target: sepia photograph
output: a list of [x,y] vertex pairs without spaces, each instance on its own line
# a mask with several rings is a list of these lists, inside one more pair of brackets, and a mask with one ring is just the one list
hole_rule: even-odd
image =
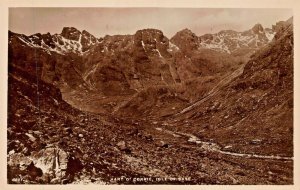
[[293,9],[281,8],[271,8],[131,7],[8,7],[7,73],[7,145],[6,150],[7,184],[41,184],[155,185],[294,185],[294,44]]

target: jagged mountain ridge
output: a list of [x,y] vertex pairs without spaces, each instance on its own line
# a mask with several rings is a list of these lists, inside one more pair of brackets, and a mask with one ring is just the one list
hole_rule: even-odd
[[264,29],[261,24],[256,24],[252,29],[242,32],[238,32],[231,30],[223,30],[217,33],[213,34],[206,34],[199,37],[200,39],[200,47],[203,47],[218,50],[216,51],[221,51],[229,53],[234,53],[233,54],[242,49],[247,49],[254,50],[265,45],[270,42],[273,38],[275,34],[274,30],[268,28]]
[[277,29],[283,22],[279,22],[272,26],[272,29],[268,28],[263,28],[262,24],[256,24],[250,29],[243,32],[239,32],[232,30],[223,30],[217,33],[211,34],[206,34],[198,36],[189,29],[185,29],[175,34],[171,39],[172,42],[178,45],[181,49],[196,50],[202,48],[215,50],[215,51],[227,53],[236,56],[252,53],[259,48],[269,43],[273,38],[276,33]]
[[[186,40],[192,43],[188,44],[191,48],[191,49],[200,47],[228,53],[231,53],[242,47],[246,47],[254,49],[262,46],[271,41],[275,34],[278,27],[282,22],[279,22],[275,25],[273,25],[272,29],[268,28],[263,28],[261,24],[257,24],[249,30],[242,32],[238,32],[231,30],[223,30],[214,34],[205,34],[198,37],[193,32],[188,29],[185,29],[175,34],[171,39],[171,41],[176,41],[176,38],[186,38]],[[37,33],[29,36],[16,34],[21,41],[27,45],[32,47],[41,48],[49,52],[56,52],[62,54],[73,52],[74,53],[82,54],[90,49],[94,45],[101,42],[104,38],[97,38],[88,32],[84,30],[81,32],[73,27],[64,27],[61,33],[52,35],[50,33],[44,34]],[[165,36],[161,44],[165,44],[168,46],[167,51],[179,50],[178,46],[169,41]],[[161,31],[154,29],[148,29],[148,32],[152,31],[152,32],[156,33],[156,37],[160,38],[158,34],[162,34]],[[158,51],[153,49],[160,58],[161,56],[161,46],[162,45],[158,44]],[[128,36],[133,36],[131,35],[115,35],[116,40]],[[139,36],[142,30],[140,30],[134,36]],[[11,37],[14,35],[9,35],[9,44],[11,41]],[[185,49],[182,45],[178,44],[181,48]],[[166,52],[162,53],[167,56]],[[108,52],[108,49],[103,50]],[[105,36],[110,37],[115,38],[112,36]],[[196,42],[194,45],[192,41]],[[145,40],[150,42],[149,39]],[[153,46],[153,41],[151,43]]]
[[39,33],[28,36],[24,35],[16,35],[10,32],[9,37],[9,43],[11,43],[12,38],[16,37],[28,46],[38,48],[45,50],[50,55],[52,51],[60,54],[64,54],[74,52],[72,53],[82,54],[87,51],[88,51],[90,47],[98,42],[100,40],[84,30],[81,32],[73,27],[64,27],[61,34],[57,34],[51,35],[50,33],[42,34]]
[[[69,94],[75,91],[82,91],[83,92],[94,91],[105,96],[128,95],[130,96],[135,93],[144,91],[153,86],[181,86],[183,98],[194,100],[201,96],[205,91],[198,93],[189,93],[189,91],[183,90],[200,83],[203,77],[219,76],[215,81],[219,81],[226,72],[236,68],[236,62],[241,62],[239,57],[235,57],[227,53],[217,51],[200,47],[199,38],[188,29],[178,33],[170,40],[159,30],[153,29],[146,29],[137,31],[134,35],[124,35],[106,36],[98,39],[86,31],[81,32],[75,28],[71,27],[65,27],[60,34],[36,34],[29,36],[9,32],[9,50],[12,64],[18,62],[17,66],[22,62],[34,73],[36,69],[34,62],[38,63],[40,69],[38,71],[42,80],[49,83],[53,83],[61,89],[66,100],[70,103],[74,105],[78,98],[73,99]],[[175,40],[179,36],[179,41]]]
[[[106,36],[103,38],[97,39],[85,31],[81,32],[72,27],[65,27],[61,34],[55,34],[51,36],[49,33],[41,35],[42,34],[36,34],[29,36],[9,32],[9,44],[14,45],[20,43],[20,47],[26,45],[27,47],[40,50],[47,53],[47,54],[57,56],[57,54],[75,57],[79,63],[76,64],[79,73],[83,75],[83,79],[87,78],[97,69],[95,65],[99,59],[109,59],[107,60],[103,60],[109,62],[114,61],[112,57],[122,56],[121,53],[128,53],[135,57],[135,62],[138,62],[138,59],[142,59],[139,61],[151,61],[148,58],[162,57],[162,55],[168,57],[169,55],[167,50],[168,42],[161,31],[149,29],[144,31],[143,37],[146,43],[142,40],[142,30],[137,32],[135,35],[126,35]],[[165,40],[166,45],[162,45],[160,41],[155,44],[149,39],[153,37],[151,33],[158,33],[157,39],[161,38]],[[89,65],[85,65],[81,62],[86,62],[90,63],[91,58],[93,63]],[[129,62],[131,60],[125,60]]]

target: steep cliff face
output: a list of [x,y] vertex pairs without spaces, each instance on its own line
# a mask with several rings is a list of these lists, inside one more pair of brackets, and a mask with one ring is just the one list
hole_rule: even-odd
[[275,37],[270,44],[258,50],[244,67],[243,72],[229,83],[223,85],[211,92],[210,95],[200,100],[193,105],[183,110],[179,116],[183,120],[187,120],[194,125],[184,130],[195,133],[208,139],[214,139],[220,143],[223,147],[230,147],[229,149],[233,151],[248,152],[264,154],[293,156],[293,28],[291,21],[287,21]]
[[[166,83],[169,84],[175,83],[173,79],[167,64],[164,63],[165,59],[172,56],[167,52],[168,40],[161,31],[152,29],[147,29],[145,30],[137,31],[135,35],[120,36],[122,35],[114,36],[107,36],[83,58],[89,66],[88,65],[84,77],[89,85],[90,84],[93,88],[103,92],[109,92],[109,87],[105,89],[101,89],[101,86],[110,81],[114,81],[115,85],[119,85],[119,88],[114,88],[126,91],[132,90],[134,91],[152,86]],[[117,76],[114,80],[106,80],[101,77],[110,77],[110,73]],[[112,71],[108,73],[104,71],[108,68]],[[167,80],[162,80],[164,76]]]
[[[103,184],[110,183],[111,178],[123,176],[132,177],[145,177],[145,175],[131,170],[129,165],[124,162],[123,154],[118,150],[112,140],[114,138],[118,140],[126,138],[126,134],[133,132],[132,125],[121,129],[113,117],[105,115],[95,115],[75,109],[64,101],[58,88],[41,80],[33,74],[9,65],[8,82],[8,109],[7,132],[7,179],[9,184],[56,184],[79,183],[90,183]],[[141,144],[137,140],[136,144]]]
[[[9,62],[11,69],[18,68],[26,72],[29,74],[34,75],[43,81],[48,83],[53,84],[61,89],[64,89],[64,87],[68,87],[76,89],[86,89],[85,84],[78,70],[78,66],[82,59],[75,53],[70,53],[67,55],[65,55],[53,50],[50,45],[46,45],[42,37],[38,38],[32,38],[38,41],[31,40],[31,37],[26,36],[9,32],[9,48],[8,52],[9,56]],[[43,36],[41,35],[33,35],[36,36]],[[40,47],[38,43],[41,43]]]
[[188,29],[184,29],[184,30],[178,32],[171,38],[171,42],[175,44],[175,45],[179,47],[179,48],[183,53],[188,55],[199,48],[199,40],[197,36],[192,31]]

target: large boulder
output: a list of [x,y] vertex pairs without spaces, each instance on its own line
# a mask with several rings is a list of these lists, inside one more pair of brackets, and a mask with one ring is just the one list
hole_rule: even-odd
[[[26,156],[20,153],[11,154],[8,158],[8,166],[11,168],[17,168],[21,171],[27,171],[26,175],[30,175],[31,179],[35,180],[36,177],[49,176],[52,178],[58,178],[60,179],[65,178],[68,164],[68,153],[61,149],[54,147],[50,147],[52,148],[47,148],[39,151],[35,151],[31,152],[30,156]],[[14,172],[11,175],[12,178],[18,177],[20,176],[14,176]]]

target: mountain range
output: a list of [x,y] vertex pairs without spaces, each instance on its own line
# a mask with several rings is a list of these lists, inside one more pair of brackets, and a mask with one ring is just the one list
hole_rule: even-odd
[[243,32],[224,30],[217,33],[198,36],[189,29],[180,30],[169,40],[159,29],[141,29],[132,35],[108,35],[98,38],[84,30],[80,31],[73,27],[64,27],[60,34],[35,34],[28,36],[8,31],[8,38],[8,183],[121,183],[139,183],[132,181],[112,181],[111,178],[130,177],[150,177],[154,181],[140,182],[142,184],[182,184],[181,182],[163,181],[155,181],[154,177],[165,178],[193,176],[186,184],[291,184],[293,179],[293,28],[292,19],[278,22],[270,29],[258,24]]

